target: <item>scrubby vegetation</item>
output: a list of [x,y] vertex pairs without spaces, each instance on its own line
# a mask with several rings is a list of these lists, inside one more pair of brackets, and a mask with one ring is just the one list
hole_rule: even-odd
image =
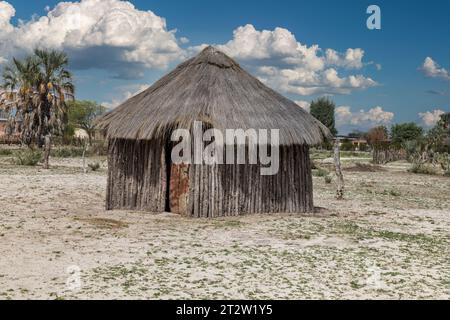
[[88,166],[91,170],[95,172],[95,171],[99,170],[101,166],[99,162],[94,162],[96,163],[92,163],[88,164]]
[[67,98],[73,98],[75,90],[71,73],[67,69],[69,62],[67,54],[60,51],[36,48],[31,55],[27,55],[24,59],[14,58],[11,63],[6,65],[3,70],[1,87],[4,92],[3,97],[0,101],[0,107],[8,113],[11,119],[8,123],[8,131],[12,132],[18,130],[21,142],[30,147],[43,149],[44,168],[48,169],[51,144],[51,139],[56,135],[61,135],[64,129],[67,110],[65,102]]
[[65,158],[82,157],[85,148],[81,147],[68,146],[64,146],[62,147],[54,148],[51,153],[51,157]]
[[416,163],[407,171],[409,172],[417,174],[424,174],[433,175],[437,174],[437,173],[436,169],[432,167],[425,164],[420,164]]
[[21,150],[15,153],[15,155],[13,163],[17,165],[26,166],[34,166],[38,164],[42,159],[42,152],[38,150],[27,149],[25,150]]
[[13,155],[13,151],[10,149],[1,149],[0,147],[0,156],[8,156]]
[[314,170],[313,169],[312,173],[314,176],[319,177],[324,177],[329,175],[329,171],[323,168],[319,168]]

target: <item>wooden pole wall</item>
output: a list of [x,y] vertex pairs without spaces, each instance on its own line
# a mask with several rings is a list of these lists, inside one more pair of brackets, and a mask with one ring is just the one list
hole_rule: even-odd
[[[233,216],[254,213],[275,213],[279,212],[294,213],[314,212],[313,190],[309,152],[309,146],[280,147],[280,166],[278,174],[271,176],[261,176],[259,165],[189,165],[189,198],[186,215],[194,217],[208,217]],[[110,140],[108,163],[109,163],[106,208],[110,210],[115,209],[128,209],[152,212],[165,212],[166,184],[166,164],[163,143],[155,141]]]

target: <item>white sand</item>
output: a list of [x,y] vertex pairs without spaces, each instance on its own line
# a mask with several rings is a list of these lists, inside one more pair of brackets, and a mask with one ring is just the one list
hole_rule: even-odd
[[334,184],[325,184],[323,178],[314,178],[316,206],[324,208],[315,216],[285,215],[261,215],[212,220],[182,218],[176,215],[118,211],[108,212],[104,211],[105,171],[81,174],[81,159],[52,160],[59,166],[48,171],[42,169],[8,165],[6,159],[0,158],[0,299],[35,298],[43,299],[108,298],[129,299],[190,298],[284,298],[291,299],[332,298],[395,298],[450,298],[450,178],[408,174],[400,165],[388,167],[386,172],[344,172],[346,183],[346,201],[334,200]]

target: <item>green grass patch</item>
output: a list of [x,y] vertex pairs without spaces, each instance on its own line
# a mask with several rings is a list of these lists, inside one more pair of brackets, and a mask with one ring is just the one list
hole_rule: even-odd
[[325,177],[329,175],[329,171],[323,168],[317,168],[319,169],[312,170],[312,172],[313,176],[320,177]]
[[13,163],[17,165],[26,166],[34,166],[38,164],[42,159],[42,152],[38,150],[25,149],[27,150],[22,150],[17,152],[13,160]]
[[13,150],[9,149],[0,149],[0,156],[9,156],[13,155]]

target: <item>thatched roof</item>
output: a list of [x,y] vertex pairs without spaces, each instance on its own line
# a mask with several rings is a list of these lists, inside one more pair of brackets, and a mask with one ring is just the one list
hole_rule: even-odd
[[240,67],[238,63],[223,53],[209,46],[197,56],[184,62],[145,91],[131,98],[99,120],[98,127],[107,131],[107,137],[112,138],[146,140],[167,134],[168,130],[179,128],[191,129],[195,120],[202,121],[220,130],[231,129],[280,129],[280,145],[301,144],[315,145],[322,142],[324,137],[330,135],[328,129],[312,116],[296,104],[268,87]]

